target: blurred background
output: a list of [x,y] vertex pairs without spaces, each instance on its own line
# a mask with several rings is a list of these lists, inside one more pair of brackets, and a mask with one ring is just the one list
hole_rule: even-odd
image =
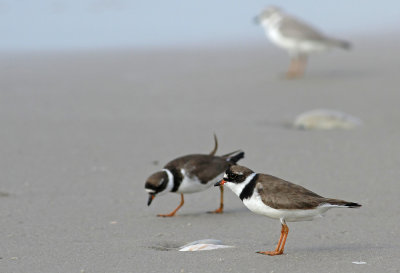
[[[146,1],[110,0],[85,0],[79,1],[57,0],[41,0],[37,1],[21,0],[0,0],[0,50],[7,51],[83,49],[136,47],[147,48],[152,47],[191,46],[195,45],[214,46],[229,43],[242,45],[258,42],[268,44],[262,34],[261,28],[254,25],[252,19],[263,8],[273,3],[261,0],[249,1],[236,1],[222,0],[218,1],[150,0]],[[354,0],[350,1],[344,0],[323,2],[314,0],[296,1],[281,0],[278,4],[288,12],[306,20],[324,32],[333,35],[343,34],[348,37],[355,34],[362,35],[386,34],[398,30],[400,23],[400,2],[395,0],[375,1]]]
[[[400,207],[398,203],[400,188],[400,80],[399,73],[400,1],[336,0],[269,1],[205,0],[200,1],[176,0],[0,0],[0,272],[167,272],[204,272],[205,264],[209,272],[327,272],[398,272],[400,245],[394,238],[400,234]],[[168,212],[178,204],[177,196],[170,194],[157,198],[149,208],[144,184],[147,177],[178,156],[194,153],[208,153],[213,148],[213,132],[218,135],[220,155],[242,148],[247,154],[240,163],[260,172],[273,174],[306,187],[322,195],[362,203],[361,210],[333,212],[318,223],[297,223],[294,227],[285,257],[273,260],[261,258],[253,252],[275,247],[279,223],[250,213],[230,190],[225,191],[226,213],[221,217],[204,213],[217,208],[220,192],[215,188],[185,197],[185,204],[174,219],[159,219],[155,214]],[[298,80],[286,80],[282,75],[288,67],[288,54],[268,41],[262,28],[253,23],[253,19],[264,7],[278,3],[287,12],[305,20],[328,35],[347,40],[355,46],[349,51],[337,50],[311,57],[305,76]],[[363,125],[352,130],[308,131],[294,129],[291,125],[299,114],[319,108],[342,111],[363,120]],[[214,238],[238,247],[226,252],[205,252],[201,256],[180,254],[176,251],[159,251],[161,246],[178,246],[203,238]],[[366,261],[366,265],[353,265],[352,261]]]

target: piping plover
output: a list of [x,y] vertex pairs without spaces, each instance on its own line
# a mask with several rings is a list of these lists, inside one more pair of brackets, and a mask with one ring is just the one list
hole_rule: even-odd
[[265,30],[266,34],[273,43],[282,48],[287,50],[291,58],[291,63],[287,73],[287,77],[292,78],[302,76],[304,73],[308,55],[315,52],[321,52],[336,47],[346,49],[350,49],[350,43],[345,41],[325,36],[325,35],[306,23],[284,12],[280,8],[274,7],[268,7],[259,14],[255,19],[256,22],[262,25]]
[[[231,166],[244,157],[244,152],[240,150],[221,156],[215,156],[218,146],[217,137],[214,134],[215,146],[213,150],[210,154],[193,154],[180,157],[173,160],[166,164],[162,170],[151,175],[147,180],[145,184],[145,190],[149,193],[148,206],[156,196],[169,192],[180,193],[181,197],[181,202],[175,210],[168,214],[160,214],[157,216],[168,217],[172,217],[181,208],[184,203],[184,194],[189,193],[193,193],[203,191],[210,187],[217,181],[221,179],[226,169]],[[214,213],[223,213],[223,188],[222,184],[220,188],[221,194],[220,206]]]
[[279,241],[274,251],[260,251],[256,253],[270,255],[279,255],[283,253],[289,229],[286,222],[305,221],[309,221],[321,216],[328,210],[332,208],[356,208],[362,206],[359,204],[337,199],[325,198],[300,186],[267,174],[256,173],[245,167],[237,165],[230,167],[225,173],[223,179],[215,184],[215,186],[225,185],[233,191],[242,201],[247,208],[253,212],[276,219],[280,220],[282,227]]

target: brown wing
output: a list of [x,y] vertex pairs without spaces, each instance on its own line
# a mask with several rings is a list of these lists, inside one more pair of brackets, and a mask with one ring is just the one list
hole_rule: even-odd
[[259,181],[256,185],[257,190],[261,196],[263,202],[267,205],[273,208],[278,209],[312,209],[316,207],[322,203],[325,199],[317,194],[305,188],[276,177],[264,174],[260,174]]
[[309,25],[293,17],[285,17],[281,22],[279,26],[279,28],[283,36],[292,38],[297,39],[304,39],[316,41],[322,41],[326,39],[326,37],[321,33]]
[[194,155],[189,155],[178,158],[168,163],[164,168],[175,168],[179,169],[183,168],[187,170],[187,174],[190,176],[195,176],[200,179],[201,183],[205,184],[222,173],[232,165],[232,163],[228,162],[224,159],[222,157],[209,155],[196,154]]

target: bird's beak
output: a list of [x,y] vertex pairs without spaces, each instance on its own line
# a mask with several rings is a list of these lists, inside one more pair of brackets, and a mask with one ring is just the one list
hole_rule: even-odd
[[149,195],[148,203],[147,203],[149,207],[152,201],[155,197],[155,194],[151,193]]
[[226,181],[222,179],[222,180],[214,184],[214,186],[220,186],[226,183]]
[[253,19],[254,24],[258,25],[259,23],[260,25],[260,20],[258,16],[255,16]]

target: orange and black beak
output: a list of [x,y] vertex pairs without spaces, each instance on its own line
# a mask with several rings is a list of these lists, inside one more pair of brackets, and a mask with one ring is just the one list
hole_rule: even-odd
[[155,197],[155,194],[153,193],[149,193],[149,195],[148,203],[147,203],[149,207],[152,201]]
[[226,183],[226,181],[222,179],[222,180],[214,184],[214,186],[220,186]]

